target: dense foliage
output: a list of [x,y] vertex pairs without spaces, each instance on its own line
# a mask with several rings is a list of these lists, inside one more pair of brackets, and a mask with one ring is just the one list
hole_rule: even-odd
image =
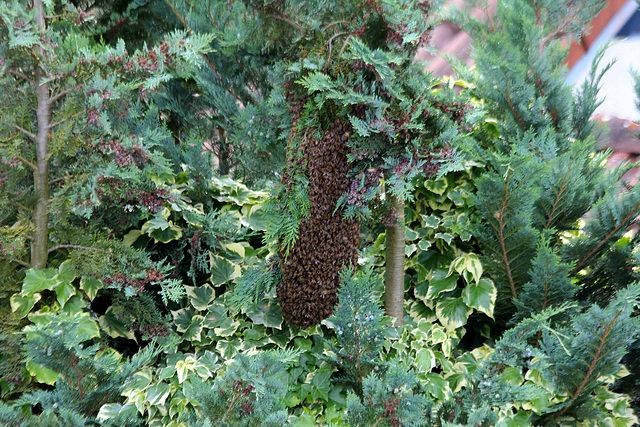
[[596,128],[590,121],[602,75],[594,72],[575,93],[564,84],[564,38],[580,38],[603,1],[502,0],[491,17],[477,21],[460,10],[453,18],[472,35],[475,68],[457,67],[464,81],[437,80],[413,61],[417,49],[427,44],[439,2],[408,0],[203,1],[141,0],[130,1],[14,0],[0,4],[0,401],[0,425],[301,426],[421,426],[632,425],[637,422],[640,288],[637,238],[632,227],[640,209],[640,189],[622,181],[627,165],[609,171],[605,165],[609,153],[596,151]]

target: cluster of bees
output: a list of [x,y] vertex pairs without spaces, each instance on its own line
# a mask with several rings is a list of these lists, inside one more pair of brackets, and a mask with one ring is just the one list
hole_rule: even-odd
[[346,143],[350,135],[350,125],[339,119],[330,124],[320,140],[307,134],[301,148],[306,158],[306,173],[309,179],[309,190],[310,206],[308,218],[303,218],[300,224],[298,237],[282,267],[283,281],[277,288],[277,294],[286,322],[302,328],[312,327],[331,315],[338,301],[337,293],[340,282],[340,273],[345,265],[356,265],[360,227],[358,221],[354,219],[343,220],[341,210],[336,211],[337,199],[349,190],[349,181],[347,177],[350,167],[346,154],[348,150]]

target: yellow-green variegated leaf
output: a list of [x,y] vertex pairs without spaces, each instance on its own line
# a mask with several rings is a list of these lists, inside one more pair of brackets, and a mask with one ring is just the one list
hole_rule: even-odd
[[495,307],[495,303],[497,294],[497,289],[491,280],[485,279],[481,279],[476,283],[478,284],[470,283],[463,289],[462,297],[465,304],[480,311],[493,319],[493,311]]
[[104,286],[102,282],[98,279],[91,277],[83,277],[80,282],[80,289],[84,291],[91,302],[94,299],[100,289]]
[[469,316],[473,310],[465,304],[462,298],[450,297],[452,298],[444,298],[438,301],[436,305],[436,315],[443,326],[448,330],[454,330],[461,327],[466,323]]
[[52,385],[56,383],[58,376],[56,372],[40,364],[28,361],[26,363],[26,368],[30,374],[34,377],[36,382]]
[[11,296],[10,301],[11,308],[13,312],[17,312],[19,318],[26,317],[34,306],[36,302],[41,299],[41,294],[39,293],[25,295],[18,293]]
[[215,298],[215,293],[214,289],[207,285],[197,287],[185,286],[185,289],[191,303],[191,304],[196,310],[201,311],[207,309],[212,302]]
[[30,269],[25,272],[25,277],[22,288],[22,293],[30,295],[43,290],[51,290],[56,285],[57,281],[55,277],[58,271],[54,269]]

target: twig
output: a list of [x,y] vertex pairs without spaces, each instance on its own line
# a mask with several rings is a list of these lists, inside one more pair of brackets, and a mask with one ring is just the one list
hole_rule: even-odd
[[48,125],[48,129],[51,129],[67,121],[75,118],[83,114],[85,112],[80,112],[66,118],[53,123]]
[[11,68],[7,68],[6,70],[8,73],[27,81],[28,82],[33,83],[33,80],[28,77],[24,74],[10,67]]
[[32,209],[31,209],[24,205],[18,202],[12,201],[7,201],[8,204],[15,206],[24,210],[28,212],[32,212]]
[[16,156],[18,160],[28,167],[33,171],[37,171],[37,165],[31,162],[22,156]]
[[574,274],[581,269],[582,265],[610,239],[636,212],[640,206],[640,202],[634,206],[634,207],[622,221],[597,245],[584,257],[577,263],[573,270],[571,270],[570,275]]
[[106,252],[106,251],[102,249],[77,245],[61,244],[63,245],[57,245],[49,249],[48,248],[48,253],[54,252],[55,251],[59,249],[75,249],[86,250],[102,252]]
[[571,397],[571,403],[563,408],[558,414],[558,416],[562,416],[562,415],[577,398],[580,394],[586,385],[594,370],[596,365],[599,361],[599,357],[604,345],[607,338],[613,325],[622,312],[623,311],[619,311],[611,322],[607,326],[604,331],[602,338],[600,339],[600,343],[594,355],[590,364],[587,372],[583,380]]
[[249,4],[255,9],[269,17],[277,19],[287,23],[294,28],[299,31],[303,31],[303,28],[298,24],[294,22],[289,18],[287,17],[280,11],[272,5],[266,5],[268,8],[277,13],[277,15],[270,13],[265,10],[265,6],[262,7],[259,6],[252,2]]
[[50,103],[50,104],[55,102],[73,91],[73,88],[69,88],[64,90],[49,98],[48,102]]
[[16,124],[14,124],[14,128],[20,131],[26,135],[35,142],[37,138],[36,135],[29,131]]
[[[331,60],[332,52],[332,43],[334,39],[342,35],[351,34],[348,32],[339,32],[330,37],[328,41],[329,49],[327,60],[323,68],[327,67]],[[341,55],[342,53],[342,49],[340,53]]]
[[513,298],[517,301],[518,297],[517,292],[516,292],[514,280],[512,275],[510,263],[508,257],[508,251],[507,251],[504,239],[504,230],[505,224],[503,223],[504,217],[504,212],[507,206],[509,200],[508,189],[510,178],[510,174],[505,185],[505,194],[503,202],[499,212],[498,213],[499,232],[500,244],[502,252],[503,262],[504,262],[508,280]]
[[31,266],[30,264],[26,262],[15,258],[1,256],[0,259],[19,264],[25,267],[30,268]]

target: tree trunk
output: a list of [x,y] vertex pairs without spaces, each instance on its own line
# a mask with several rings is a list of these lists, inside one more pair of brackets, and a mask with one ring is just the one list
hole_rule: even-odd
[[[31,264],[33,268],[45,268],[47,263],[49,240],[48,220],[49,184],[49,158],[48,147],[50,135],[49,130],[51,111],[51,103],[48,84],[41,82],[45,76],[41,67],[37,67],[35,71],[35,78],[37,105],[36,111],[38,131],[36,137],[36,169],[34,173],[34,179],[36,199],[36,204],[33,215],[33,222],[35,229],[31,249]],[[34,0],[34,6],[37,12],[37,22],[41,28],[45,29],[45,18],[42,0]],[[41,56],[46,54],[42,48],[37,45],[36,49]]]
[[395,326],[404,325],[404,316],[403,312],[404,298],[405,241],[404,222],[404,203],[395,196],[390,196],[390,200],[395,211],[395,215],[397,219],[395,224],[386,228],[386,266],[385,289],[385,311],[387,315],[396,318]]

